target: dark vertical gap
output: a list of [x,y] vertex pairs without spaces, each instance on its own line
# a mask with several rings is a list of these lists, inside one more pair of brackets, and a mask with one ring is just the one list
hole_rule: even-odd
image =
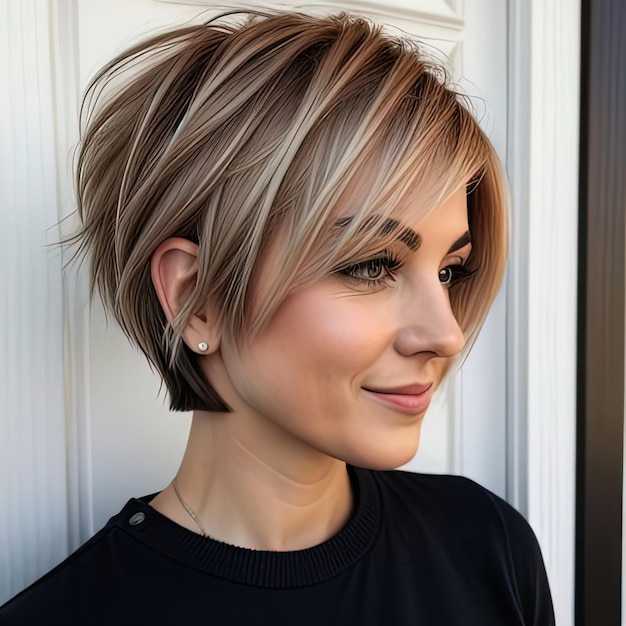
[[619,626],[621,622],[622,516],[624,407],[624,351],[626,272],[626,45],[626,2],[622,0],[582,0],[581,27],[581,85],[578,326],[577,377],[576,571],[575,582],[575,613],[577,626]]
[[577,414],[576,453],[575,558],[575,582],[574,605],[576,626],[584,626],[585,598],[585,495],[586,459],[585,455],[586,385],[586,332],[587,318],[586,311],[587,289],[587,246],[586,227],[588,219],[587,203],[588,189],[587,179],[588,159],[588,114],[590,31],[590,0],[582,0],[581,7],[580,117],[579,194],[578,279],[577,330],[577,374],[576,407]]

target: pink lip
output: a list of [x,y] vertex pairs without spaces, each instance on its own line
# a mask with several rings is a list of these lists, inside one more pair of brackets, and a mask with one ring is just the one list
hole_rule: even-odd
[[373,389],[363,388],[374,400],[404,413],[414,415],[425,412],[429,405],[434,391],[432,383],[420,385],[411,385],[389,389]]

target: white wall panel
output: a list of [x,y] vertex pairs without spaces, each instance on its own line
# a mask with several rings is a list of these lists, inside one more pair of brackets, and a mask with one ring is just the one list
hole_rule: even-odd
[[510,428],[519,446],[510,449],[510,487],[513,500],[527,516],[541,543],[552,588],[558,624],[573,624],[576,391],[576,327],[577,289],[580,2],[571,0],[533,1],[518,0],[511,2],[510,29],[511,73],[509,172],[511,176],[514,202],[513,244],[510,267],[509,318],[511,356],[509,360]]
[[[459,421],[460,432],[455,435],[460,441],[460,472],[478,482],[504,498],[507,498],[506,483],[507,429],[506,394],[506,360],[507,310],[505,283],[489,314],[478,340],[461,371],[462,390]],[[506,3],[496,0],[473,0],[466,3],[465,27],[463,33],[463,77],[460,83],[463,91],[470,96],[482,129],[488,134],[503,163],[507,153],[507,57],[503,52],[507,47]]]
[[0,3],[0,100],[1,104],[0,179],[0,585],[0,603],[62,559],[68,551],[68,535],[63,340],[63,301],[61,256],[58,250],[45,247],[59,240],[59,201],[56,159],[54,76],[50,55],[54,37],[50,27],[55,4],[25,0]]

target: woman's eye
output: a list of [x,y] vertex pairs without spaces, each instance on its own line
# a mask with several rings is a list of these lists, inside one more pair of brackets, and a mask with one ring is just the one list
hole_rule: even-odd
[[447,286],[451,286],[475,273],[475,270],[471,270],[463,265],[455,264],[439,270],[439,280],[442,285]]
[[453,268],[451,266],[443,268],[439,272],[439,278],[440,282],[444,285],[448,285],[452,283],[454,276],[453,272]]
[[378,285],[386,281],[394,279],[393,273],[400,265],[398,261],[392,256],[383,256],[352,265],[338,271],[338,273],[355,280],[370,285]]
[[359,277],[368,280],[379,280],[385,273],[386,268],[384,266],[382,259],[376,259],[374,260],[368,261],[352,268],[352,276]]

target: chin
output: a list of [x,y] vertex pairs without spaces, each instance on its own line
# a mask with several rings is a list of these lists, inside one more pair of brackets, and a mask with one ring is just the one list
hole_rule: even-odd
[[361,468],[379,471],[390,471],[402,466],[412,460],[417,452],[419,445],[419,434],[414,440],[409,442],[403,441],[401,445],[389,446],[387,447],[379,446],[372,450],[355,454],[353,458],[348,459],[344,459],[347,463]]

